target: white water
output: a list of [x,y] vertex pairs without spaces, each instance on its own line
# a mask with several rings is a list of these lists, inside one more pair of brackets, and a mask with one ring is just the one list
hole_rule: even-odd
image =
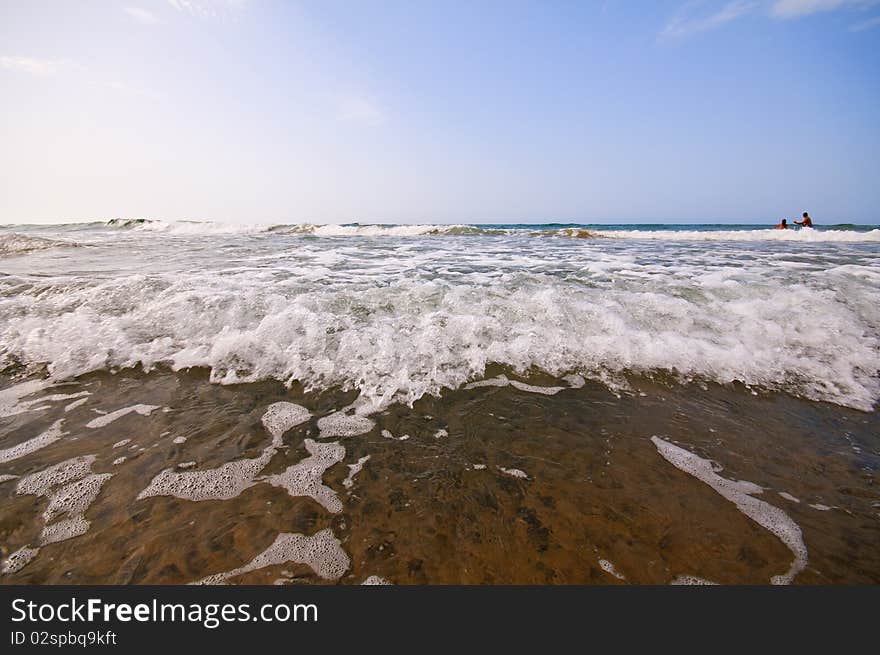
[[91,371],[130,366],[208,367],[215,382],[230,383],[272,378],[320,389],[336,386],[359,390],[365,412],[483,379],[487,364],[500,363],[522,373],[534,367],[558,377],[574,374],[612,382],[624,373],[663,372],[726,384],[734,381],[869,411],[880,396],[880,231],[668,230],[607,231],[598,239],[536,238],[533,230],[500,229],[476,235],[461,226],[226,226],[159,222],[119,227],[95,226],[30,229],[34,237],[75,242],[85,247],[39,249],[0,260],[0,364],[46,365],[54,378],[63,379]]

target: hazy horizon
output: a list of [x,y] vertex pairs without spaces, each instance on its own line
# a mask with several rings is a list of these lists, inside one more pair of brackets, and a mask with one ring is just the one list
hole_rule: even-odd
[[431,4],[396,2],[279,2],[268,0],[96,0],[80,3],[0,1],[0,224],[82,223],[116,217],[244,223],[417,223],[768,224],[809,211],[817,224],[879,224],[880,186],[880,2],[873,0],[673,0],[635,6],[620,2]]

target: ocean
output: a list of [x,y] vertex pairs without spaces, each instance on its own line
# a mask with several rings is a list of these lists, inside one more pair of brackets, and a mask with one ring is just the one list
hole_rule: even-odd
[[0,226],[0,545],[3,557],[1,583],[327,583],[458,584],[879,583],[880,495],[875,485],[880,456],[880,227],[848,225],[782,230],[752,225],[236,225],[148,220]]

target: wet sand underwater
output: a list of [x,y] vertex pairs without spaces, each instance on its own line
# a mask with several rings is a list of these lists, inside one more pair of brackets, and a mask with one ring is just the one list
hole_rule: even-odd
[[682,384],[664,376],[631,376],[621,392],[574,375],[561,380],[536,372],[526,377],[491,366],[484,382],[354,418],[336,413],[357,400],[357,393],[334,390],[312,393],[270,382],[223,386],[209,383],[208,370],[93,373],[50,387],[5,375],[0,384],[0,543],[4,560],[0,584],[184,584],[202,581],[241,584],[389,583],[394,584],[656,584],[708,582],[723,584],[864,584],[880,583],[880,492],[874,483],[880,458],[880,423],[877,414],[738,385]]

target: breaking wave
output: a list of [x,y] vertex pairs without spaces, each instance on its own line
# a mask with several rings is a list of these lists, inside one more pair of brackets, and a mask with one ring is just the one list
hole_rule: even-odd
[[6,233],[0,233],[0,256],[5,255],[23,254],[29,252],[57,247],[74,247],[79,244],[34,236],[8,232]]
[[[690,299],[658,286],[608,291],[578,284],[546,284],[537,276],[511,285],[399,279],[385,286],[318,286],[306,291],[297,280],[266,286],[262,274],[228,276],[204,273],[184,275],[131,275],[92,285],[64,288],[36,285],[26,292],[0,298],[0,363],[46,364],[54,377],[64,378],[117,367],[169,365],[173,370],[207,366],[215,383],[241,383],[274,377],[288,384],[298,380],[312,390],[338,386],[357,390],[373,408],[414,400],[480,378],[492,362],[523,372],[534,368],[558,376],[573,372],[604,381],[626,373],[668,372],[685,381],[696,378],[726,384],[734,381],[870,411],[880,394],[877,373],[880,368],[880,295],[875,290],[854,302],[827,289],[742,284],[733,277],[704,279]],[[849,269],[832,273],[857,282]]]

